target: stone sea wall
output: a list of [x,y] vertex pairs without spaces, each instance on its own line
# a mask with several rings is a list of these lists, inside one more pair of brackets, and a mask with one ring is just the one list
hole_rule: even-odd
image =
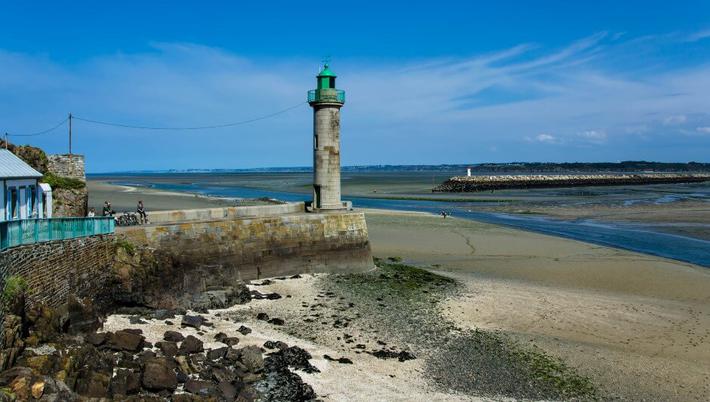
[[197,267],[214,267],[221,275],[245,280],[291,274],[314,272],[352,272],[370,269],[373,265],[364,214],[359,212],[342,212],[344,213],[321,214],[299,213],[248,218],[222,219],[210,221],[184,222],[155,226],[133,227],[121,232],[128,242],[140,246],[148,246],[170,255],[181,265]]
[[601,174],[549,175],[507,175],[485,176],[463,176],[453,177],[431,190],[435,192],[472,192],[508,189],[543,188],[588,186],[631,185],[681,183],[686,183],[710,181],[710,174],[703,173],[693,174],[650,173],[646,174]]
[[[53,307],[63,307],[71,296],[99,299],[111,275],[116,248],[113,235],[100,235],[90,237],[42,243],[8,249],[0,253],[0,290],[4,289],[5,281],[12,276],[20,276],[27,282],[27,289],[25,307],[30,308],[41,303]],[[2,353],[5,349],[6,338],[12,338],[12,334],[5,334],[13,328],[6,328],[5,322],[4,309],[0,309],[0,356],[7,358]]]

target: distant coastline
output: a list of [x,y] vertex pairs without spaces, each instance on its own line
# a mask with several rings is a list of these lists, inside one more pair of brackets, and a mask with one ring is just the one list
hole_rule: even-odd
[[[348,172],[461,172],[470,167],[473,174],[496,173],[611,173],[660,173],[683,172],[710,172],[710,163],[695,162],[681,163],[638,161],[623,161],[621,162],[595,162],[591,163],[583,162],[560,163],[542,162],[521,162],[466,164],[414,165],[360,165],[342,166],[341,171]],[[130,174],[159,174],[182,173],[232,173],[287,172],[292,173],[313,171],[311,166],[295,167],[238,168],[228,169],[169,169],[135,170],[90,173],[89,176],[100,176]]]

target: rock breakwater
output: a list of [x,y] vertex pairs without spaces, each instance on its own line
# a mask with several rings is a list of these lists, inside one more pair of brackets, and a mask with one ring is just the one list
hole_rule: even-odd
[[710,181],[710,174],[705,173],[687,174],[659,173],[647,173],[643,174],[585,174],[563,175],[505,175],[483,176],[457,176],[449,179],[440,185],[432,189],[432,192],[473,192],[508,189],[545,188],[587,186],[640,185],[649,184],[692,183]]

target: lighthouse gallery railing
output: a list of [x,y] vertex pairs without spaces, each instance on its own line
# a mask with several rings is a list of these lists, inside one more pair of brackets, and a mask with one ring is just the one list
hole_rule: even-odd
[[114,233],[115,229],[115,220],[111,217],[94,217],[92,218],[62,218],[40,219],[28,219],[0,222],[0,251],[17,246],[39,243],[43,242]]
[[345,90],[329,89],[318,89],[314,90],[308,90],[308,102],[332,102],[345,103]]

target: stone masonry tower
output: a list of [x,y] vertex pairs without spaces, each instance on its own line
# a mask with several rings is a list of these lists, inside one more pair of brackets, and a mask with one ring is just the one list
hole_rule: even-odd
[[340,162],[340,109],[343,105],[345,100],[345,92],[337,89],[335,85],[336,76],[329,68],[326,63],[317,77],[317,89],[308,91],[308,101],[314,111],[314,135],[313,140],[314,158],[313,211],[329,211],[347,209],[341,199]]

